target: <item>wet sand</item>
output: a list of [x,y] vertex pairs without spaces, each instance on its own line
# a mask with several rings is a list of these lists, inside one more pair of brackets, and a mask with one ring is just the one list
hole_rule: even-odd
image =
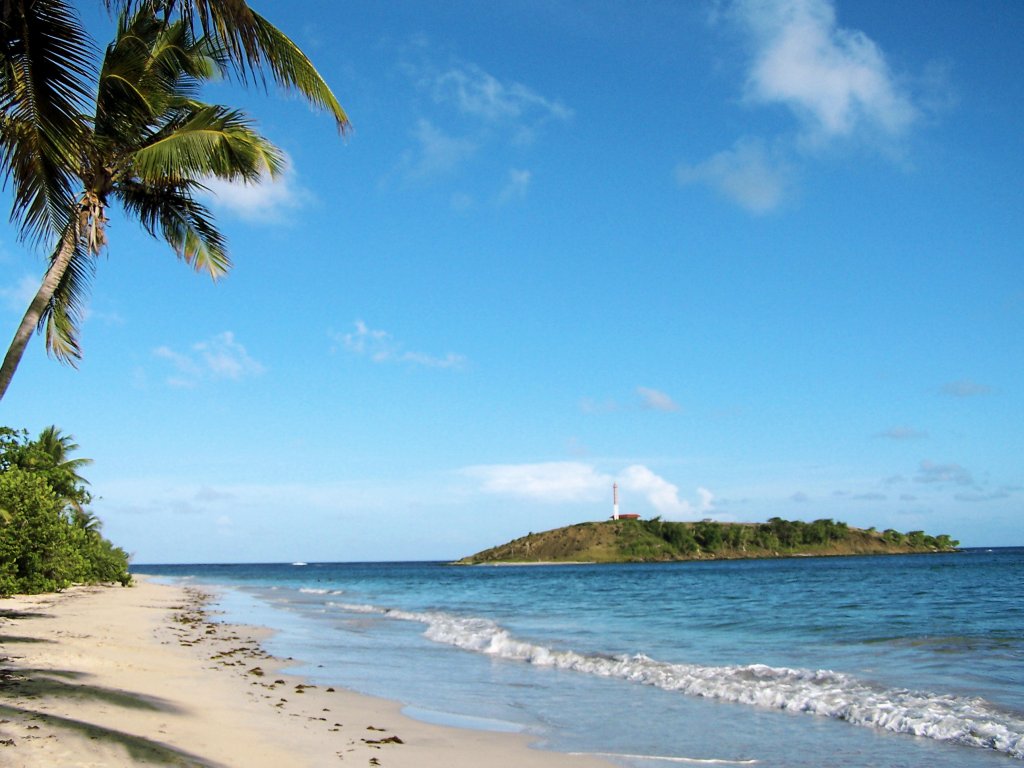
[[266,655],[258,642],[267,630],[212,622],[205,611],[206,595],[196,590],[139,580],[134,587],[76,587],[56,595],[24,596],[0,600],[0,766],[214,766],[279,768],[346,765],[416,768],[608,768],[597,756],[573,756],[533,749],[526,735],[466,730],[424,723],[403,716],[399,704],[325,686],[315,686],[286,672],[286,662]]

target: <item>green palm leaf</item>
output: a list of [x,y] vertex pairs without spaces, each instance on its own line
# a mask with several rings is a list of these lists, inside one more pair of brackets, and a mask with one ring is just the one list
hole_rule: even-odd
[[284,163],[282,152],[253,129],[251,120],[241,112],[216,105],[205,105],[190,112],[179,125],[173,125],[155,136],[146,145],[132,154],[133,170],[140,178],[152,180],[194,178],[211,176],[227,180],[258,181],[265,171],[275,178],[282,170]]
[[297,90],[305,96],[310,103],[331,113],[335,120],[339,131],[343,132],[350,126],[347,115],[329,87],[306,56],[302,52],[290,39],[257,13],[253,12],[257,41],[266,58],[266,62],[278,83]]
[[135,182],[120,184],[117,194],[128,213],[136,217],[151,235],[162,238],[172,246],[178,256],[196,270],[208,273],[215,280],[227,273],[231,266],[224,237],[217,229],[208,210],[192,196],[194,192],[203,189],[196,181],[187,181],[179,184],[166,184],[158,185]]

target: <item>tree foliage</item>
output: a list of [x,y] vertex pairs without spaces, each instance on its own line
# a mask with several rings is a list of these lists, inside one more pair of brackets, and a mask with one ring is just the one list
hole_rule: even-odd
[[0,431],[0,595],[61,590],[73,583],[130,582],[127,553],[102,536],[98,518],[84,507],[92,500],[78,471],[88,460],[68,456],[77,447],[70,436],[64,435],[55,427],[46,428],[36,439],[29,439],[26,432],[3,427]]
[[944,533],[935,537],[918,530],[903,534],[890,528],[879,535],[873,529],[854,531],[845,523],[826,518],[808,522],[773,517],[761,524],[721,523],[709,520],[698,522],[666,522],[658,518],[637,522],[647,531],[663,540],[680,556],[689,556],[703,552],[711,554],[719,553],[757,551],[778,553],[824,551],[834,545],[855,545],[861,540],[875,538],[892,547],[902,547],[909,551],[948,551],[956,548],[960,543]]

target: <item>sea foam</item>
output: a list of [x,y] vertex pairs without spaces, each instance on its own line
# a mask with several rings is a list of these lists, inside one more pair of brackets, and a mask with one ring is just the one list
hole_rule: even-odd
[[712,666],[663,662],[641,654],[611,656],[555,649],[513,637],[508,631],[489,619],[457,616],[441,612],[412,612],[375,606],[332,602],[327,605],[350,613],[377,614],[394,619],[424,623],[424,636],[433,641],[500,658],[648,685],[688,695],[828,717],[858,725],[997,751],[1024,760],[1024,719],[981,699],[901,689],[886,689],[835,671],[773,667],[761,664]]

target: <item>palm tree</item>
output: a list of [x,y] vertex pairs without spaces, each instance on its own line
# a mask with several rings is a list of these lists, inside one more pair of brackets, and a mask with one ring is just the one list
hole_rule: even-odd
[[79,446],[71,435],[65,434],[56,425],[43,428],[38,437],[25,445],[18,462],[22,469],[44,472],[47,480],[64,505],[73,516],[83,513],[83,504],[90,502],[91,496],[85,489],[89,482],[78,472],[84,467],[92,464],[92,459],[81,457],[72,458],[71,454],[78,450]]
[[52,462],[52,467],[65,471],[78,484],[89,484],[78,472],[82,467],[92,464],[92,459],[80,457],[72,459],[71,454],[79,449],[79,445],[74,442],[74,437],[64,433],[55,424],[43,429],[36,440],[31,442],[30,447],[38,450],[47,456]]
[[[341,132],[349,126],[347,116],[319,74],[294,43],[240,0],[104,0],[109,7],[122,9],[117,39],[109,46],[98,76],[94,72],[91,42],[65,0],[0,0],[0,176],[13,182],[14,202],[11,218],[19,222],[21,237],[34,243],[56,240],[45,276],[18,329],[0,369],[0,399],[4,395],[34,330],[45,330],[47,350],[60,361],[73,364],[82,355],[77,338],[87,283],[94,270],[93,258],[105,244],[105,210],[112,195],[156,237],[158,232],[188,264],[216,279],[230,268],[224,241],[206,210],[194,197],[205,177],[258,182],[265,171],[275,176],[281,169],[280,151],[255,132],[244,113],[196,101],[197,85],[231,66],[245,83],[267,71],[283,86],[299,91],[313,104],[332,113]],[[89,81],[96,81],[93,116],[84,117]]]
[[102,521],[93,513],[80,507],[74,507],[71,509],[70,520],[73,526],[83,531],[86,537],[94,540],[101,537]]

